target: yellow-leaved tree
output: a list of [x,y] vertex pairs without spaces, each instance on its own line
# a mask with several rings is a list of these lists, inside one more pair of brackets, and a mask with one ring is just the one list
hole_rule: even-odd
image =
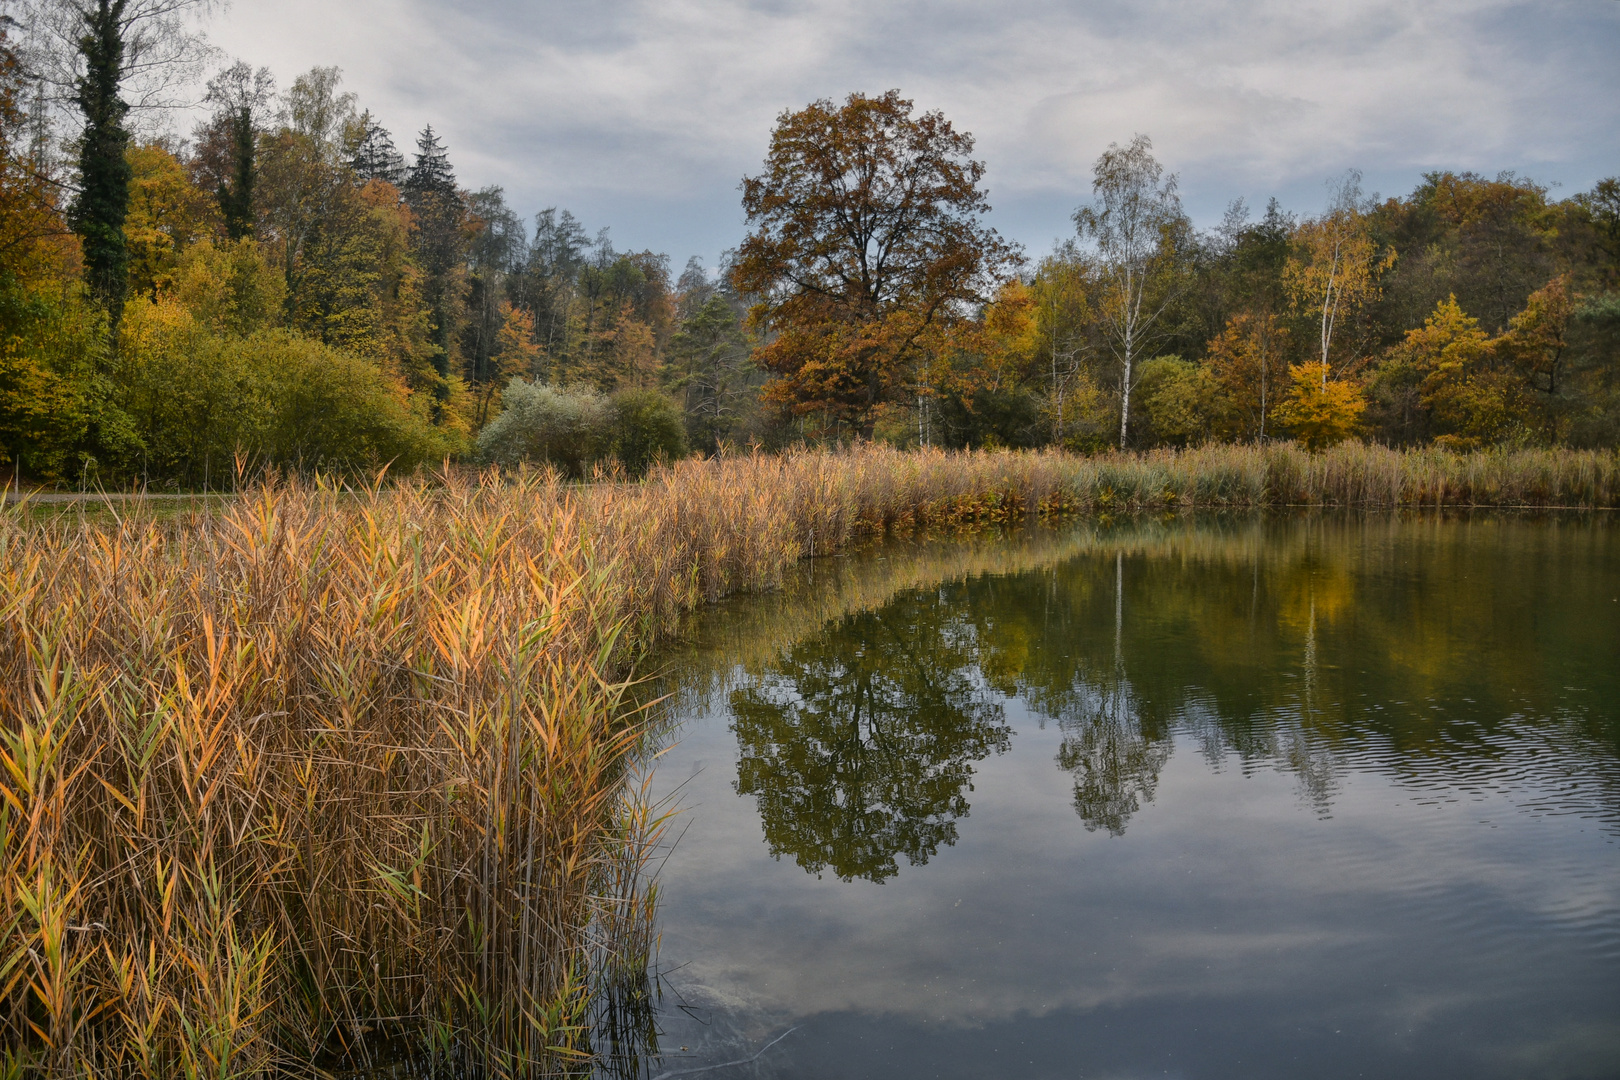
[[1438,303],[1422,328],[1407,331],[1404,342],[1392,349],[1385,364],[1417,384],[1419,403],[1427,418],[1436,444],[1457,449],[1467,449],[1508,440],[1524,429],[1531,408],[1522,379],[1503,364],[1501,343],[1483,330],[1476,319],[1466,314],[1453,295]]
[[189,247],[212,237],[219,231],[221,223],[215,198],[192,183],[184,164],[168,149],[157,142],[131,147],[126,154],[131,170],[128,214],[123,227],[128,254],[129,293],[150,296],[170,286]]
[[1291,385],[1288,394],[1275,411],[1274,418],[1277,426],[1310,449],[1319,449],[1339,443],[1354,435],[1367,404],[1359,385],[1350,380],[1331,380],[1327,378],[1324,364],[1312,362],[1289,367]]
[[1216,411],[1217,433],[1223,437],[1264,440],[1273,428],[1272,414],[1286,391],[1288,335],[1286,328],[1271,313],[1242,313],[1231,318],[1221,334],[1211,341],[1204,365],[1219,392],[1220,406]]
[[1283,283],[1295,308],[1319,324],[1319,359],[1316,368],[1321,390],[1325,392],[1335,365],[1335,336],[1356,313],[1379,295],[1379,277],[1394,264],[1395,251],[1381,250],[1370,234],[1368,218],[1360,206],[1359,174],[1351,172],[1336,188],[1328,211],[1322,217],[1300,223],[1295,234],[1295,251],[1283,269]]

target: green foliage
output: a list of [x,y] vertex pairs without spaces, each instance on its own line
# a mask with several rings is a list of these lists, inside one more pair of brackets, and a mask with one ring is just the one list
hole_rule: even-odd
[[611,452],[614,439],[614,408],[608,397],[589,387],[559,388],[515,377],[502,393],[502,412],[478,434],[478,452],[485,461],[509,467],[530,461],[552,464],[570,476],[581,477],[587,474],[591,465]]
[[1161,444],[1181,446],[1202,442],[1209,437],[1213,413],[1219,404],[1219,390],[1206,367],[1174,356],[1151,359],[1142,364],[1138,394],[1142,419],[1146,421],[1153,440]]
[[[750,400],[756,396],[760,380],[749,356],[749,342],[733,303],[718,293],[709,297],[684,322],[671,342],[676,388],[684,394],[686,432],[692,446],[706,450],[716,449],[733,437],[742,422]],[[691,288],[695,292],[707,282],[697,282]]]
[[194,316],[175,300],[139,300],[130,303],[120,339],[119,404],[133,423],[141,454],[131,467],[149,481],[171,480],[187,486],[212,485],[229,476],[239,456],[250,465],[334,472],[365,472],[390,463],[401,472],[459,449],[412,410],[403,392],[367,361],[284,330],[259,328],[244,335],[224,334]]
[[967,816],[974,764],[1010,748],[1011,729],[997,696],[974,675],[968,655],[977,637],[960,633],[937,589],[905,593],[884,612],[864,612],[841,619],[782,653],[766,675],[733,692],[729,702],[739,746],[737,792],[755,797],[771,854],[791,857],[807,871],[882,882],[899,873],[899,859],[920,866],[957,839],[957,820]]
[[981,388],[968,398],[949,392],[938,401],[936,419],[941,443],[951,448],[1024,448],[1038,446],[1044,442],[1048,427],[1040,398],[1022,386]]
[[673,461],[685,455],[686,447],[683,417],[677,404],[665,395],[652,390],[628,389],[617,393],[611,398],[614,414],[612,452],[630,475],[640,477],[653,463]]
[[190,250],[176,273],[173,294],[197,319],[218,333],[245,335],[278,325],[282,319],[285,294],[285,279],[269,264],[258,244],[249,238],[217,245],[205,240]]
[[9,274],[0,277],[0,462],[10,462],[23,472],[60,483],[74,483],[93,473],[99,478],[112,471],[134,442],[128,419],[109,402],[110,383],[106,375],[105,314],[88,302],[75,282],[30,291]]
[[257,142],[251,109],[245,106],[234,109],[228,119],[234,168],[230,180],[220,185],[218,192],[218,201],[228,237],[232,240],[237,241],[252,236],[254,229],[253,188],[257,173],[255,159]]
[[1620,446],[1620,292],[1607,292],[1588,298],[1575,312],[1572,329],[1572,351],[1578,356],[1573,374],[1582,391],[1567,430],[1567,439],[1573,445],[1587,447]]
[[114,327],[118,322],[126,294],[128,253],[124,231],[133,171],[125,155],[131,137],[124,123],[130,108],[119,93],[125,72],[124,11],[127,0],[99,0],[82,8],[83,31],[79,46],[86,68],[75,87],[74,100],[86,123],[79,144],[79,191],[70,219],[83,241],[85,279],[92,293],[107,309]]
[[528,461],[553,465],[570,477],[586,477],[597,462],[615,458],[631,476],[641,476],[654,462],[675,460],[685,454],[686,446],[681,410],[670,398],[653,390],[623,390],[610,397],[587,385],[559,387],[515,377],[501,395],[501,412],[478,435],[478,453],[483,460],[510,468]]
[[[1620,440],[1620,360],[1614,298],[1620,282],[1620,178],[1558,202],[1526,177],[1434,172],[1410,195],[1373,204],[1348,180],[1323,216],[1296,218],[1272,201],[1257,223],[1239,201],[1210,234],[1194,231],[1145,136],[1102,155],[1078,235],[1019,277],[1020,254],[983,225],[983,171],[970,139],[937,113],[916,114],[898,93],[819,103],[780,118],[762,176],[743,185],[752,233],[715,283],[695,259],[673,284],[666,255],[616,251],[604,228],[591,237],[571,214],[549,207],[526,225],[497,188],[462,191],[444,145],[429,128],[409,169],[386,131],[345,92],[336,67],[309,70],[276,103],[271,73],[236,63],[208,83],[212,113],[189,142],[130,143],[120,87],[139,42],[124,39],[135,0],[87,0],[70,6],[80,21],[78,185],[49,160],[50,139],[20,105],[29,78],[0,30],[0,463],[48,482],[210,484],[238,453],[275,466],[347,469],[463,453],[506,465],[542,460],[577,478],[611,457],[634,474],[688,452],[875,438],[899,447],[1139,449],[1293,437],[1314,448],[1357,436],[1395,446],[1611,446]],[[851,168],[865,178],[859,190],[839,188]],[[119,333],[126,301],[136,324]]]

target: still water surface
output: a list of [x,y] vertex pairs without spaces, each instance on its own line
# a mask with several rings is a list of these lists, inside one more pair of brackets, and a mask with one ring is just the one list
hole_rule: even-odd
[[684,645],[666,656],[679,723],[654,775],[660,793],[681,807],[661,874],[659,1044],[650,1077],[1617,1077],[1620,1069],[1620,529],[1608,518],[1226,518],[1051,530],[969,543],[894,546],[853,559],[823,560],[782,595],[732,602],[702,614]]

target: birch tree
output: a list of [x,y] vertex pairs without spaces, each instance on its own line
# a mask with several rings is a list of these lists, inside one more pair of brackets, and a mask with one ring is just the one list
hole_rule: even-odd
[[1159,332],[1163,317],[1178,292],[1179,252],[1191,228],[1177,195],[1177,176],[1164,174],[1163,166],[1153,157],[1150,137],[1138,133],[1127,147],[1111,144],[1094,166],[1093,203],[1077,210],[1074,217],[1080,236],[1094,245],[1100,290],[1097,316],[1121,368],[1119,447],[1124,449],[1128,444],[1131,397],[1138,362]]
[[1302,223],[1296,234],[1296,253],[1284,268],[1284,284],[1296,309],[1311,315],[1319,324],[1319,360],[1321,388],[1327,387],[1335,332],[1342,323],[1379,295],[1379,276],[1394,263],[1394,251],[1380,252],[1369,233],[1367,218],[1361,207],[1360,174],[1352,171],[1334,187],[1328,211],[1320,218]]

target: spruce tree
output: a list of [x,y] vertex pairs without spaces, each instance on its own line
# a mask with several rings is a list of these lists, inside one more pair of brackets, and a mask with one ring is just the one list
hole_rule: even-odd
[[124,232],[132,170],[125,155],[131,138],[124,122],[130,108],[120,95],[125,54],[123,18],[127,0],[100,0],[82,10],[85,32],[79,40],[79,50],[85,61],[85,72],[76,82],[74,99],[83,114],[86,123],[79,147],[80,190],[71,210],[71,224],[83,240],[84,276],[92,294],[106,309],[114,329],[120,320],[127,289],[128,254]]
[[358,125],[359,136],[350,153],[350,167],[361,182],[380,180],[398,186],[404,183],[406,175],[404,159],[393,143],[390,133],[375,122],[369,111],[362,114]]
[[445,146],[429,125],[420,135],[416,160],[405,180],[403,193],[414,217],[413,241],[426,276],[425,298],[429,305],[430,339],[435,349],[433,364],[442,381],[435,393],[441,401],[448,397],[448,382],[463,303],[458,270],[465,260],[464,207]]
[[407,196],[419,198],[433,195],[454,197],[457,193],[457,184],[444,144],[429,124],[418,137],[416,162],[411,169],[405,184]]

